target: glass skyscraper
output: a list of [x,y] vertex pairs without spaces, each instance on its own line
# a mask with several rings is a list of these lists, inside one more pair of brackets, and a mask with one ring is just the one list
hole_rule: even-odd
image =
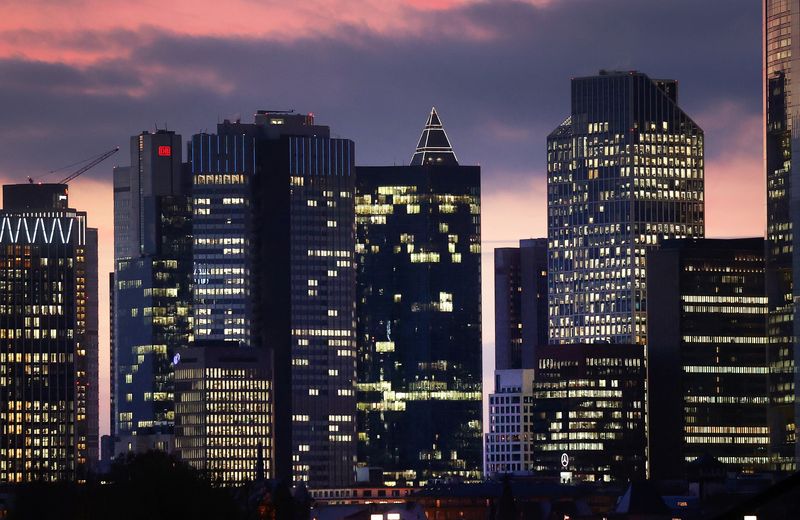
[[586,343],[603,342],[644,344],[646,340],[646,252],[664,238],[683,237],[702,237],[704,233],[704,193],[703,132],[678,105],[676,80],[653,80],[643,73],[601,71],[598,76],[572,79],[571,88],[571,113],[547,139],[549,329],[550,343]]
[[187,344],[190,334],[191,274],[191,201],[188,195],[188,178],[181,163],[181,137],[173,132],[161,130],[154,133],[146,132],[131,138],[131,166],[114,168],[115,268],[113,295],[113,390],[114,432],[122,449],[170,449],[174,422],[173,357],[177,348]]
[[796,1],[782,0],[764,0],[763,55],[764,128],[765,134],[764,146],[767,192],[767,213],[766,282],[769,305],[768,323],[769,345],[768,353],[769,371],[771,454],[776,470],[795,471],[800,449],[796,442],[797,402],[795,392],[797,379],[795,339],[800,331],[794,321],[795,309],[800,291],[792,284],[800,268],[799,252],[793,246],[800,219],[800,208],[791,200],[797,197],[791,193],[799,184],[794,179],[800,171],[795,159],[800,157],[797,138],[791,134],[798,115],[798,91],[792,88],[792,67],[800,55],[800,35],[791,33],[800,20],[800,6]]
[[457,476],[475,480],[481,473],[481,370],[480,167],[460,166],[436,111],[432,110],[409,166],[358,167],[356,208],[358,288],[358,409],[359,465],[382,468],[386,481],[411,480],[426,481],[437,477]]
[[258,110],[253,123],[222,122],[215,133],[194,135],[189,151],[193,183],[194,215],[194,339],[199,343],[204,340],[225,340],[239,346],[267,349],[272,366],[274,410],[274,476],[281,481],[303,481],[310,487],[346,486],[353,481],[355,462],[355,296],[354,237],[355,151],[351,140],[330,138],[329,127],[315,124],[313,115]]
[[69,207],[67,184],[26,184],[3,186],[4,207],[0,215],[0,375],[0,482],[84,480],[97,451],[97,292],[97,263],[97,232],[87,226],[87,214]]

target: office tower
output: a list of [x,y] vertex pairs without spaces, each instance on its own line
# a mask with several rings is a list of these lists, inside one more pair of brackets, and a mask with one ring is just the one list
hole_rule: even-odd
[[220,341],[217,345],[205,344],[179,350],[174,360],[175,368],[175,451],[180,458],[208,475],[214,481],[227,486],[243,484],[247,481],[271,477],[271,444],[272,434],[271,389],[269,360],[265,349],[235,348]]
[[130,139],[131,166],[114,169],[115,285],[113,294],[114,382],[115,433],[121,450],[170,449],[174,418],[172,359],[176,349],[186,345],[190,335],[191,275],[191,201],[188,195],[188,179],[181,164],[181,137],[173,132],[158,129],[155,133],[144,132]]
[[550,343],[584,343],[603,342],[644,344],[646,340],[646,251],[664,238],[683,237],[700,237],[704,236],[703,167],[703,132],[677,105],[677,81],[651,79],[641,72],[602,72],[597,76],[572,79],[571,114],[547,137],[548,231],[549,251],[548,270]]
[[96,449],[97,425],[88,424],[97,414],[96,391],[97,339],[96,335],[97,293],[91,293],[97,286],[96,251],[96,230],[86,227],[87,214],[69,207],[67,186],[63,184],[26,184],[3,186],[4,207],[0,214],[0,373],[0,482],[13,482],[83,480]]
[[252,205],[254,176],[258,167],[257,126],[253,124],[231,123],[227,121],[218,126],[217,134],[195,134],[189,144],[188,158],[192,169],[192,193],[194,208],[193,233],[194,281],[193,308],[193,335],[196,340],[230,341],[243,346],[252,345],[252,320],[253,222]]
[[643,347],[637,345],[575,344],[538,347],[533,387],[533,416],[534,442],[532,448],[535,472],[542,477],[558,478],[560,482],[624,482],[644,479],[646,470],[645,376]]
[[484,468],[488,477],[510,474],[517,475],[531,475],[534,467],[533,450],[534,431],[533,424],[533,391],[534,369],[495,370],[494,393],[489,394],[489,424],[488,431],[485,435]]
[[454,476],[475,479],[481,474],[481,413],[481,368],[480,167],[460,166],[435,109],[430,114],[409,166],[358,167],[356,214],[357,237],[359,370],[358,375],[359,465],[383,468],[386,481],[411,480],[427,481],[432,478]]
[[648,292],[649,336],[647,350],[650,369],[648,378],[649,402],[650,460],[651,476],[656,479],[686,479],[686,463],[706,454],[715,457],[730,471],[749,473],[769,469],[769,430],[767,420],[767,303],[764,274],[764,239],[755,238],[728,240],[690,239],[665,241],[648,255]]
[[799,252],[793,246],[794,230],[798,229],[800,218],[797,208],[791,206],[791,192],[798,183],[796,178],[800,168],[796,163],[795,142],[791,134],[799,106],[797,89],[791,89],[792,66],[800,54],[800,37],[793,34],[800,11],[800,6],[795,2],[779,0],[763,0],[763,55],[764,129],[765,133],[764,146],[767,192],[767,216],[766,281],[769,304],[768,324],[769,346],[768,352],[769,368],[771,455],[775,469],[788,472],[796,471],[800,448],[796,442],[797,406],[795,391],[797,384],[797,351],[793,342],[800,332],[794,321],[794,308],[799,290],[794,288],[793,280],[800,266]]
[[354,211],[355,155],[353,141],[331,138],[328,126],[315,125],[313,116],[286,112],[258,111],[252,124],[225,122],[217,126],[217,133],[194,135],[189,151],[193,177],[195,290],[194,331],[196,340],[235,340],[238,344],[270,349],[274,362],[275,474],[277,479],[303,481],[310,487],[344,486],[353,481],[355,458],[355,322]]
[[496,248],[494,252],[495,298],[495,369],[500,370],[524,368],[533,368],[535,361],[534,351],[537,345],[546,345],[548,338],[547,301],[547,239],[521,239],[519,247],[509,248]]

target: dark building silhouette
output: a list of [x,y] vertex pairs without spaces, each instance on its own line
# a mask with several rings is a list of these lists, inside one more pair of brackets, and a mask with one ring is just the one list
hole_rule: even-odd
[[532,409],[534,436],[533,446],[534,470],[538,476],[564,482],[622,482],[646,478],[645,376],[644,349],[640,345],[574,344],[545,346],[537,349],[537,363],[534,376]]
[[499,248],[494,249],[495,311],[495,370],[533,368],[535,361],[534,351],[536,346],[547,344],[548,339],[547,300],[547,239],[542,238],[521,240],[519,247]]
[[218,125],[216,134],[195,134],[188,149],[193,181],[194,219],[194,340],[228,340],[239,346],[269,349],[273,365],[275,438],[272,453],[276,478],[283,482],[302,481],[312,488],[348,485],[354,478],[356,434],[355,427],[355,294],[354,237],[355,153],[353,141],[331,138],[329,127],[315,124],[312,115],[259,110],[253,123],[225,122]]
[[27,184],[3,186],[4,207],[0,214],[0,376],[0,482],[84,480],[91,465],[96,461],[98,445],[97,241],[97,229],[87,228],[87,214],[69,207],[68,190],[65,184]]
[[715,457],[729,471],[750,473],[769,469],[769,429],[767,419],[768,390],[767,343],[766,325],[767,303],[764,282],[764,240],[760,238],[723,240],[701,239],[667,240],[648,254],[648,307],[650,330],[648,345],[649,382],[650,468],[653,479],[686,479],[687,463],[706,454]]
[[154,133],[144,132],[130,139],[131,166],[114,168],[115,265],[113,299],[113,390],[114,430],[119,446],[118,452],[129,450],[171,449],[174,417],[173,359],[175,351],[189,342],[191,294],[191,201],[189,195],[189,179],[181,163],[181,137],[173,132],[161,130]]
[[795,341],[800,331],[794,319],[796,300],[800,294],[800,290],[793,283],[800,268],[800,252],[793,247],[795,230],[800,229],[800,212],[791,202],[792,192],[796,187],[800,165],[797,165],[796,140],[792,138],[793,123],[797,120],[799,103],[797,89],[791,89],[792,55],[798,53],[797,42],[800,35],[792,34],[797,26],[791,21],[800,15],[800,7],[796,3],[777,0],[764,0],[763,5],[763,76],[765,138],[764,143],[767,208],[766,286],[769,301],[768,330],[770,340],[768,352],[769,370],[771,456],[775,469],[788,472],[796,471],[800,448],[797,442],[797,401],[796,397],[798,356]]
[[703,132],[677,104],[677,80],[654,80],[640,72],[601,71],[598,76],[574,78],[571,84],[571,113],[547,138],[548,236],[549,330],[551,343],[602,342],[646,344],[646,252],[664,238],[704,236],[704,194]]
[[408,480],[452,476],[478,478],[481,472],[481,370],[480,167],[459,165],[435,108],[430,114],[410,166],[359,167],[356,206],[358,290],[358,399],[359,465],[382,467],[386,481]]

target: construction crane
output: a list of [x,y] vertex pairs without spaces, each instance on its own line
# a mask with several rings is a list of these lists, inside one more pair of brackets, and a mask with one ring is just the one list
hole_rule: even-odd
[[[66,184],[73,180],[119,151],[120,147],[116,147],[98,155],[58,169],[50,171],[49,174],[51,174],[66,168],[87,162],[87,163],[60,181],[59,184]],[[28,177],[28,182],[32,184],[36,181],[32,177]]]

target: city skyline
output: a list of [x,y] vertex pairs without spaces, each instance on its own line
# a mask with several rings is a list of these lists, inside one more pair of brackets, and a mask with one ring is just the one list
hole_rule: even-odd
[[[598,9],[585,2],[504,3],[493,12],[485,5],[439,2],[434,10],[393,4],[363,18],[343,12],[345,24],[368,22],[374,26],[345,41],[337,40],[344,57],[335,62],[350,68],[364,56],[363,43],[383,44],[403,70],[412,71],[418,57],[409,62],[420,29],[412,29],[413,21],[430,14],[426,39],[441,45],[424,67],[428,82],[416,75],[414,82],[425,87],[398,107],[380,108],[386,97],[360,97],[378,116],[371,122],[349,115],[357,97],[346,88],[313,101],[319,92],[294,93],[282,82],[273,91],[243,86],[255,78],[243,68],[226,68],[218,54],[222,51],[263,58],[268,69],[270,52],[283,49],[289,57],[315,48],[315,38],[281,40],[294,26],[274,34],[249,35],[241,20],[227,40],[197,19],[214,20],[213,13],[193,19],[186,29],[166,31],[164,20],[149,20],[147,29],[137,25],[99,23],[104,10],[85,8],[86,20],[67,23],[67,29],[98,24],[86,38],[109,38],[115,29],[123,29],[116,45],[107,47],[105,58],[83,54],[79,50],[98,46],[86,40],[69,40],[70,30],[65,31],[59,54],[48,53],[47,42],[31,46],[22,27],[36,32],[36,24],[17,8],[0,27],[10,36],[0,48],[0,67],[16,78],[0,94],[11,106],[32,108],[21,91],[35,86],[34,77],[51,79],[51,86],[32,89],[46,110],[65,95],[75,106],[104,108],[104,117],[89,109],[85,117],[48,109],[54,128],[70,123],[74,130],[52,139],[31,128],[12,111],[4,125],[22,124],[29,131],[5,142],[0,174],[5,182],[22,180],[120,143],[144,128],[168,126],[187,136],[214,125],[217,111],[220,119],[240,110],[243,118],[266,105],[289,103],[297,110],[317,112],[319,119],[359,143],[358,164],[406,164],[420,121],[431,105],[436,105],[448,122],[449,132],[464,164],[481,164],[484,169],[484,273],[491,273],[491,248],[544,234],[544,138],[568,107],[567,85],[571,76],[596,73],[599,68],[636,68],[655,77],[674,77],[681,81],[682,102],[707,132],[708,236],[761,236],[764,226],[763,196],[746,196],[756,190],[763,191],[760,153],[759,14],[755,7],[729,10],[730,24],[743,29],[746,37],[715,34],[717,41],[729,43],[713,50],[717,60],[688,56],[688,65],[679,64],[687,50],[676,36],[672,53],[665,56],[660,43],[638,50],[626,49],[624,36],[607,43],[598,51],[560,65],[533,61],[530,73],[548,77],[540,82],[490,67],[491,84],[501,83],[501,92],[475,103],[487,82],[456,88],[453,72],[466,70],[463,54],[478,49],[483,64],[508,51],[512,36],[500,37],[498,30],[514,13],[538,25],[542,34],[523,41],[542,47],[550,21],[557,27],[577,8]],[[77,207],[90,207],[89,224],[100,227],[101,273],[110,271],[111,164],[106,164],[74,183],[71,195]],[[668,12],[695,14],[683,31],[696,31],[720,3],[698,10],[688,2],[676,2]],[[122,76],[121,64],[136,57],[161,70],[151,86],[140,82],[141,67]],[[492,309],[484,305],[484,359],[491,360],[494,335]],[[201,81],[192,88],[164,76],[170,64],[178,70],[194,70]],[[101,366],[107,367],[107,299],[101,300]],[[654,4],[651,9],[635,9],[630,16],[646,22],[666,13]],[[461,34],[435,24],[453,16],[473,29]],[[205,69],[189,58],[195,45],[208,50]],[[29,147],[48,141],[50,153],[32,158]],[[695,73],[702,64],[714,62],[719,77]],[[147,33],[146,43],[134,49],[131,37],[140,30]],[[368,60],[365,70],[377,77],[386,71],[378,64]],[[754,74],[743,72],[738,60],[749,55]],[[387,12],[409,14],[407,22],[393,22]],[[331,74],[321,54],[313,62],[325,74]],[[491,295],[491,277],[484,276],[484,301]],[[529,52],[541,61],[549,58],[543,47]],[[528,23],[510,25],[511,34],[519,36]],[[445,82],[434,75],[436,67],[448,67]],[[336,40],[336,24],[319,33]],[[725,181],[731,178],[747,181],[738,190]],[[196,95],[208,103],[209,109],[196,110]],[[746,208],[725,221],[728,207]],[[590,43],[584,38],[567,51],[575,51]],[[609,11],[624,10],[628,2],[616,2]],[[168,59],[157,56],[163,49],[175,49]],[[513,94],[501,103],[497,100],[511,87]],[[711,102],[714,91],[724,91],[722,99]],[[749,90],[738,84],[737,77],[754,86]],[[288,67],[288,78],[297,78],[298,70]],[[320,20],[313,17],[306,28],[316,28]],[[136,85],[119,94],[118,88],[127,83]],[[596,36],[609,30],[598,23]],[[232,72],[242,72],[241,86]],[[484,364],[484,373],[490,373],[491,361]],[[100,386],[108,387],[105,372]],[[336,76],[348,84],[343,71]],[[475,146],[487,135],[486,145]]]

